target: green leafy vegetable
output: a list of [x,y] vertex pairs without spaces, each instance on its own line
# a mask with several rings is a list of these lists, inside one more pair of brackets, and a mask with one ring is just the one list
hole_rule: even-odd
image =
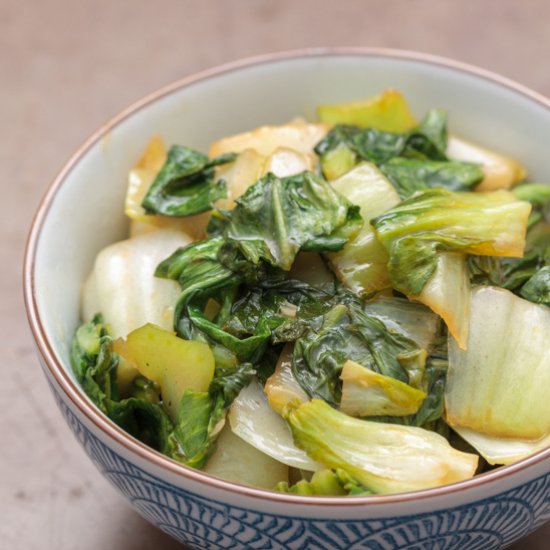
[[545,220],[541,220],[528,229],[526,240],[525,253],[522,258],[506,258],[469,256],[468,263],[471,279],[474,283],[502,287],[533,302],[549,305],[548,300],[548,294],[550,290],[550,283],[548,279],[548,266],[550,266],[550,225]]
[[159,403],[161,395],[161,389],[159,384],[143,376],[139,375],[132,381],[131,389],[132,396],[138,399],[146,401],[154,404]]
[[113,347],[122,358],[133,366],[141,375],[158,384],[164,406],[173,420],[177,418],[181,400],[185,390],[194,390],[200,392],[207,391],[214,375],[215,367],[215,358],[209,346],[204,343],[180,338],[170,332],[150,324],[146,324],[129,333],[125,341],[118,340]]
[[366,303],[364,307],[367,314],[380,320],[386,326],[388,330],[396,332],[416,342],[420,348],[428,351],[432,349],[439,330],[440,318],[422,304],[402,298],[391,296],[381,296]]
[[218,236],[192,243],[186,247],[180,248],[156,267],[155,276],[177,280],[183,289],[176,304],[174,316],[174,325],[180,335],[192,338],[192,333],[187,325],[186,306],[193,298],[198,299],[202,303],[210,296],[222,290],[235,287],[243,281],[243,276],[224,266],[219,259],[218,255],[224,243],[223,237]]
[[378,165],[404,153],[407,146],[408,134],[399,134],[379,131],[371,128],[363,130],[353,126],[348,126],[338,125],[330,131],[328,135],[316,146],[316,153],[321,156],[321,162],[323,163],[324,155],[332,150],[345,147],[355,155],[356,161],[360,159],[372,162]]
[[[264,379],[271,373],[262,368],[274,362],[262,361],[269,338],[273,344],[295,339],[304,330],[305,319],[321,313],[317,304],[312,307],[313,301],[322,298],[324,304],[328,294],[302,283],[286,281],[282,269],[289,270],[299,250],[331,250],[343,246],[351,234],[358,230],[362,221],[357,209],[323,180],[305,171],[297,176],[279,179],[270,173],[255,184],[238,200],[235,209],[229,212],[218,212],[216,225],[210,228],[216,233],[208,239],[191,244],[178,250],[158,266],[155,275],[177,280],[183,289],[175,309],[175,328],[183,338],[202,340],[213,345],[216,359],[229,353],[239,362],[248,361],[264,365],[260,370]],[[214,297],[221,309],[215,319],[209,319],[204,311],[208,297]],[[292,321],[283,309],[288,305],[301,307],[300,317]],[[250,288],[247,300],[238,299],[242,282]],[[268,290],[275,285],[279,296]],[[302,298],[309,294],[309,307]],[[275,338],[272,333],[280,327]]]
[[119,357],[111,351],[111,339],[99,314],[90,322],[78,327],[72,346],[71,353],[73,368],[86,393],[110,418],[136,438],[175,459],[193,467],[202,467],[214,449],[216,438],[223,425],[227,410],[241,389],[248,385],[256,371],[250,364],[244,363],[229,369],[217,368],[207,392],[185,390],[177,409],[178,413],[174,423],[170,420],[163,403],[159,401],[160,387],[143,376],[137,377],[133,382],[130,398],[119,400],[116,386],[116,369]]
[[153,403],[147,400],[137,397],[132,397],[119,401],[110,401],[107,413],[110,418],[132,436],[155,449],[170,456],[172,451],[170,440],[170,435],[173,429],[173,424],[161,405]]
[[296,176],[281,178],[269,174],[250,187],[244,195],[238,199],[236,208],[228,213],[229,222],[224,232],[227,241],[237,246],[247,260],[255,265],[263,260],[274,266],[289,271],[299,250],[319,251],[340,250],[351,236],[358,231],[362,223],[358,208],[352,205],[325,181],[308,172],[304,172]]
[[382,171],[395,187],[403,200],[417,192],[429,188],[444,188],[454,191],[468,191],[483,179],[484,173],[478,165],[457,161],[440,161],[395,157],[380,166]]
[[439,158],[443,160],[446,159],[446,152],[448,140],[447,130],[448,118],[446,111],[439,109],[431,109],[421,121],[418,127],[411,131],[408,146],[425,154],[427,158],[434,159]]
[[[334,126],[314,149],[320,157],[320,172],[296,171],[315,166],[310,145],[327,132],[324,124],[261,129],[221,141],[251,145],[252,164],[242,167],[231,152],[212,159],[190,148],[173,146],[141,203],[146,215],[189,216],[213,210],[204,238],[165,256],[188,239],[181,238],[161,254],[155,276],[176,280],[182,291],[163,303],[163,312],[175,302],[174,333],[147,323],[117,332],[114,342],[100,315],[78,328],[70,350],[75,378],[103,412],[133,436],[183,464],[208,470],[210,456],[213,474],[270,488],[299,495],[361,495],[425,489],[470,478],[476,471],[478,457],[451,448],[448,422],[492,460],[511,462],[550,438],[545,404],[548,309],[527,301],[550,306],[550,186],[523,183],[510,192],[469,193],[476,184],[524,178],[518,164],[468,144],[464,147],[484,161],[484,167],[448,158],[447,113],[432,109],[417,125],[401,95],[391,90],[370,100],[320,107],[319,115]],[[216,167],[228,163],[231,210],[214,207],[228,193]],[[476,300],[470,316],[470,299],[486,292],[506,293],[481,307]],[[149,182],[166,156],[162,146],[161,157],[150,151]],[[518,297],[499,289],[470,290],[470,282],[509,287]],[[85,300],[96,291],[105,293],[95,269]],[[500,327],[512,317],[520,319],[512,334]],[[145,188],[129,189],[138,205]],[[528,377],[521,376],[521,362],[531,369]],[[300,153],[285,150],[289,138]],[[491,361],[499,364],[498,378],[491,371]],[[294,138],[311,133],[306,145]],[[529,334],[529,353],[525,354],[524,335]],[[288,478],[296,480],[297,469],[304,478],[292,485]],[[514,364],[512,382],[506,365]],[[482,362],[484,380],[477,378]],[[497,313],[483,317],[493,307]]]
[[215,201],[226,196],[226,187],[223,181],[216,182],[214,178],[214,170],[216,166],[232,162],[236,159],[236,154],[225,154],[211,160],[206,156],[192,149],[176,145],[170,148],[166,161],[154,180],[142,202],[142,206],[148,214],[159,214],[167,216],[188,216],[201,213],[211,209]]
[[180,405],[179,413],[172,439],[176,446],[175,458],[193,467],[202,468],[214,450],[217,437],[224,425],[227,411],[239,392],[250,383],[255,373],[254,368],[248,363],[243,363],[232,369],[218,368],[209,389],[209,393],[189,391],[185,392]]
[[148,392],[144,395],[144,381],[135,380],[132,395],[125,399],[120,400],[116,383],[116,373],[119,357],[110,350],[112,342],[102,316],[98,314],[88,323],[83,324],[77,330],[71,348],[71,363],[76,376],[86,393],[99,408],[116,423],[130,434],[154,448],[164,453],[170,454],[169,435],[173,428],[172,422],[160,404],[155,401],[154,394]]
[[408,132],[399,134],[381,131],[373,128],[364,129],[354,126],[337,126],[316,146],[316,152],[320,155],[323,171],[329,179],[337,178],[351,169],[360,160],[365,160],[375,163],[396,188],[403,200],[418,191],[429,188],[444,188],[455,191],[468,191],[483,179],[484,173],[480,166],[466,162],[448,160],[446,156],[447,140],[447,117],[445,112],[440,110],[431,110],[417,127]]
[[526,184],[519,185],[512,189],[512,193],[520,200],[523,200],[529,202],[535,206],[542,207],[546,206],[550,204],[550,185],[537,183],[524,183]]
[[194,327],[209,337],[210,340],[222,345],[236,355],[237,358],[242,361],[253,361],[260,358],[265,350],[265,345],[272,334],[266,319],[262,318],[259,322],[253,334],[247,338],[242,339],[231,334],[215,323],[208,320],[197,306],[191,305],[188,308],[188,318],[193,323]]
[[393,288],[409,296],[418,296],[434,273],[437,266],[438,252],[451,251],[480,255],[520,257],[523,253],[526,225],[531,206],[527,203],[516,200],[514,196],[504,190],[490,193],[457,193],[440,189],[431,189],[406,200],[388,212],[371,221],[377,236],[389,253],[388,269]]
[[354,361],[380,374],[408,383],[409,377],[406,370],[401,362],[413,357],[422,364],[425,358],[416,343],[397,331],[390,330],[376,317],[369,315],[358,300],[348,295],[347,303],[336,305],[323,316],[320,328],[313,327],[302,337],[296,341],[293,356],[292,373],[304,391],[311,397],[318,397],[335,406],[339,405],[341,398],[341,385],[340,374],[344,363],[348,360]]
[[119,358],[111,353],[111,344],[112,340],[108,333],[108,329],[101,315],[97,313],[91,321],[80,326],[77,330],[71,346],[71,362],[74,373],[83,388],[96,405],[106,413],[108,412],[109,402],[118,398],[118,389],[116,383],[116,370]]
[[214,406],[210,395],[206,392],[199,392],[192,390],[186,390],[180,403],[178,415],[172,437],[172,441],[175,448],[175,455],[179,461],[193,467],[201,467],[206,461],[212,449],[210,436],[212,431],[210,421]]
[[356,158],[372,162],[378,165],[382,164],[395,157],[419,158],[437,160],[446,160],[445,152],[447,139],[446,133],[447,117],[445,111],[431,110],[417,128],[405,133],[396,133],[380,131],[373,128],[362,129],[356,126],[342,125],[336,125],[314,149],[321,158],[322,165],[327,153],[338,148],[346,148],[354,154]]
[[521,289],[520,294],[522,297],[534,303],[542,304],[550,306],[550,265],[546,265],[540,269],[525,283]]
[[332,469],[325,469],[314,472],[310,480],[303,479],[294,484],[289,486],[288,482],[280,482],[275,488],[276,491],[307,496],[365,496],[374,494],[342,469],[330,470]]
[[334,148],[327,150],[322,156],[322,172],[325,178],[330,181],[342,176],[355,167],[357,163],[357,156],[354,151],[342,142],[337,144]]
[[315,399],[290,411],[287,418],[297,445],[306,451],[310,457],[334,469],[342,469],[373,492],[386,493],[423,489],[470,478],[474,475],[478,460],[477,455],[460,452],[452,448],[444,438],[433,432],[419,428],[356,419],[336,410],[321,400]]
[[243,280],[241,276],[223,265],[218,257],[221,248],[224,244],[223,237],[213,237],[209,239],[194,242],[177,250],[169,257],[159,264],[155,272],[155,276],[172,279],[178,281],[182,287],[182,293],[178,301],[178,308],[182,308],[193,297],[206,297],[225,287],[237,285]]
[[[446,349],[443,354],[433,354],[429,356],[426,362],[425,370],[420,387],[428,394],[415,414],[403,420],[409,425],[422,427],[426,429],[433,429],[436,431],[441,431],[434,425],[442,419],[444,408],[444,393],[448,364]],[[442,431],[447,431],[444,427]]]
[[470,275],[470,279],[473,284],[499,286],[518,293],[524,283],[536,272],[539,261],[539,255],[526,251],[524,258],[502,258],[490,256],[482,256],[472,255],[468,257],[468,267]]
[[435,431],[448,438],[448,428],[442,419],[444,408],[444,393],[448,368],[447,343],[447,336],[446,331],[442,331],[438,336],[426,361],[422,368],[418,368],[418,363],[410,365],[404,364],[409,376],[410,385],[425,392],[426,396],[415,414],[404,416],[389,416],[371,417],[370,420],[416,426]]
[[282,280],[268,280],[248,290],[234,305],[230,316],[223,325],[223,329],[241,338],[248,335],[257,333],[259,326],[268,325],[271,335],[271,342],[275,344],[295,340],[301,335],[334,304],[335,295],[334,284],[332,291],[319,289],[297,279],[284,279]]

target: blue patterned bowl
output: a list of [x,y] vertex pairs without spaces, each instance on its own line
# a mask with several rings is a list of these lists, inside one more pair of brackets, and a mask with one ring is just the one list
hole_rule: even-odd
[[449,109],[453,131],[524,160],[535,179],[550,181],[546,136],[550,127],[550,102],[523,87],[483,71],[454,62],[428,56],[384,50],[346,49],[309,51],[263,57],[209,71],[175,83],[130,107],[99,131],[76,153],[53,183],[40,206],[29,238],[25,269],[25,295],[28,314],[44,371],[63,416],[95,465],[144,517],[178,540],[196,548],[215,549],[449,549],[486,550],[505,547],[535,529],[550,517],[550,448],[512,466],[491,471],[464,482],[435,489],[398,495],[348,499],[302,497],[273,493],[219,480],[167,459],[124,433],[94,407],[72,377],[68,356],[70,340],[78,321],[80,287],[98,250],[125,235],[126,224],[122,211],[127,171],[151,135],[158,132],[169,142],[177,142],[203,149],[216,138],[267,123],[279,123],[300,114],[312,114],[315,104],[368,96],[390,86],[403,91],[418,115],[434,105]]

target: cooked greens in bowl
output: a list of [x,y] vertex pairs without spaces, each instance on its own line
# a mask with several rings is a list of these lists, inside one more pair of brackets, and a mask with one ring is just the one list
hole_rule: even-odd
[[400,93],[389,90],[372,99],[319,107],[315,125],[298,119],[280,126],[267,126],[214,141],[207,156],[181,145],[167,146],[154,136],[130,174],[124,211],[130,219],[130,238],[101,250],[83,290],[83,325],[77,330],[72,347],[73,371],[86,392],[103,412],[132,435],[177,461],[232,481],[276,490],[311,495],[371,495],[424,489],[466,479],[485,469],[513,462],[550,445],[550,415],[545,398],[550,381],[550,225],[545,217],[550,201],[550,187],[526,181],[522,164],[447,133],[447,112],[432,109],[417,123]]

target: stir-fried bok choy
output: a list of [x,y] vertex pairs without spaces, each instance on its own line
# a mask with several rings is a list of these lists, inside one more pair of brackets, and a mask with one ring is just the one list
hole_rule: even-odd
[[206,154],[180,144],[166,145],[160,136],[153,137],[129,174],[124,212],[130,220],[129,238],[99,251],[82,293],[82,325],[77,329],[70,349],[74,375],[88,396],[108,417],[134,437],[180,463],[233,482],[297,495],[352,497],[420,490],[465,480],[489,467],[509,464],[550,446],[550,410],[547,403],[550,369],[550,185],[526,180],[528,171],[514,158],[448,132],[453,122],[445,110],[434,108],[418,119],[400,92],[387,90],[370,99],[318,106],[318,123],[297,119],[282,125],[264,126],[214,141]]

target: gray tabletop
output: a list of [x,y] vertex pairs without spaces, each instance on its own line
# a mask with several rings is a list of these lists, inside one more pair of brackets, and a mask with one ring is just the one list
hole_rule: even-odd
[[[96,127],[132,101],[162,85],[200,69],[254,54],[308,46],[337,45],[368,45],[413,49],[457,58],[501,73],[550,96],[550,3],[544,0],[464,0],[460,2],[424,0],[304,0],[166,0],[119,2],[111,0],[28,0],[24,2],[0,0],[0,181],[2,196],[0,264],[1,270],[0,326],[2,338],[2,388],[0,392],[0,496],[0,547],[13,550],[68,550],[182,548],[139,517],[96,471],[74,439],[56,409],[36,360],[23,309],[20,280],[22,252],[31,217],[50,180],[68,157]],[[550,523],[513,548],[525,550],[541,550],[550,547]]]

